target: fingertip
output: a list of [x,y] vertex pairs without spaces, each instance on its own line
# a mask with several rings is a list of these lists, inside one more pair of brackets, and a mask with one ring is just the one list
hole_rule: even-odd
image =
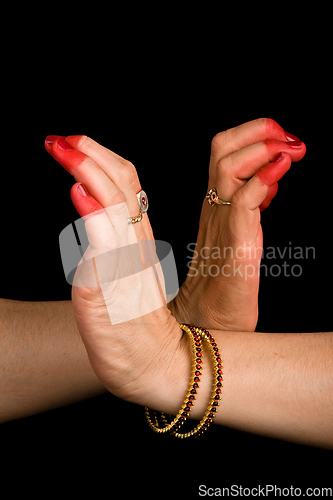
[[80,145],[88,139],[88,137],[84,135],[71,135],[66,137],[66,141],[74,148],[79,148]]
[[61,136],[52,136],[56,138],[51,142],[49,141],[47,148],[48,151],[59,164],[63,167],[72,175],[74,175],[75,170],[88,158],[85,154],[77,150],[70,144]]
[[83,217],[87,215],[98,211],[103,209],[102,205],[101,205],[91,196],[86,188],[82,183],[78,182],[71,187],[70,194],[71,198],[74,205],[80,216]]
[[56,135],[51,135],[47,136],[44,142],[44,143],[46,150],[50,152],[52,148],[53,143],[61,138],[64,138],[64,136]]
[[270,204],[273,199],[276,195],[278,191],[278,183],[275,183],[274,185],[270,187],[268,193],[266,197],[259,207],[260,211],[261,212],[265,210]]
[[268,186],[272,186],[284,176],[286,172],[290,169],[292,161],[291,157],[288,153],[282,152],[275,157],[273,161],[263,167],[258,171],[256,175],[261,181],[264,185]]

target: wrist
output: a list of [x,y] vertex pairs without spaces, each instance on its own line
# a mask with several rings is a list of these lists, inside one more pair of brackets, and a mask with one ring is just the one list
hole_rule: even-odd
[[179,290],[178,294],[173,300],[168,303],[168,308],[173,316],[177,321],[178,323],[197,324],[203,324],[203,321],[200,321],[201,315],[200,317],[192,312],[190,297],[186,297],[186,291],[183,290],[186,285],[186,281]]
[[[149,408],[145,408],[146,417],[149,425],[155,432],[160,433],[171,432],[176,438],[187,438],[195,435],[199,435],[207,429],[216,415],[223,386],[223,368],[221,356],[215,339],[212,334],[205,329],[181,323],[180,327],[187,335],[190,341],[192,357],[190,382],[189,387],[182,405],[173,419],[169,422],[163,411],[160,417],[164,420],[162,427],[158,420],[156,413],[151,415]],[[198,392],[203,370],[203,352],[204,343],[208,346],[213,372],[210,397],[204,408],[204,413],[202,413],[203,397],[198,400]],[[196,413],[192,414],[192,418],[198,419],[201,414],[200,422],[192,429],[184,432],[183,425],[189,416],[196,402]],[[204,382],[207,382],[209,375],[206,371]]]
[[[193,375],[193,360],[190,339],[188,335],[182,332],[178,323],[174,325],[173,338],[178,337],[178,343],[173,345],[174,350],[168,349],[168,356],[169,360],[166,365],[168,368],[167,373],[163,368],[157,378],[158,383],[154,382],[145,401],[145,406],[170,415],[176,415],[182,406],[189,389],[190,380]],[[204,368],[200,376],[199,388],[195,397],[195,401],[189,417],[193,419],[201,419],[205,413],[211,397],[213,380],[213,368],[210,350],[206,342],[202,342],[202,358]]]

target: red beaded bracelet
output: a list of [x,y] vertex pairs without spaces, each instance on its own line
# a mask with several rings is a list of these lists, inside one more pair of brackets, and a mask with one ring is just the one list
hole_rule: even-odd
[[[221,396],[223,384],[223,368],[222,361],[216,341],[210,333],[204,329],[183,324],[179,327],[191,337],[193,359],[192,366],[192,373],[189,390],[182,406],[176,417],[169,424],[164,413],[161,414],[165,427],[160,427],[155,411],[155,425],[152,421],[150,415],[150,411],[146,406],[145,410],[148,423],[153,430],[159,433],[170,432],[176,437],[181,439],[193,436],[199,436],[208,428],[216,414]],[[202,360],[203,356],[201,339],[205,340],[208,344],[212,357],[214,373],[213,387],[210,401],[204,416],[197,426],[191,431],[184,433],[178,432],[187,418],[194,403],[195,395],[199,386],[200,377],[202,370]]]
[[192,373],[189,388],[184,402],[176,417],[169,423],[168,423],[164,413],[161,414],[165,427],[161,427],[159,423],[155,411],[155,425],[152,421],[150,415],[150,411],[146,406],[145,411],[148,423],[153,430],[158,433],[162,433],[179,430],[186,420],[191,410],[199,384],[202,366],[201,367],[202,359],[202,345],[200,337],[196,334],[193,334],[192,331],[187,331],[191,341],[192,353]]

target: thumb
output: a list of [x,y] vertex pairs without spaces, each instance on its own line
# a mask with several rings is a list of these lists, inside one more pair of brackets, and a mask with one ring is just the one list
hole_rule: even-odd
[[243,186],[233,195],[230,214],[230,225],[233,233],[236,238],[243,241],[247,239],[249,243],[255,240],[259,228],[260,218],[259,206],[261,210],[267,207],[271,200],[275,195],[277,191],[277,183],[290,168],[292,160],[288,153],[282,152],[273,161],[263,167]]

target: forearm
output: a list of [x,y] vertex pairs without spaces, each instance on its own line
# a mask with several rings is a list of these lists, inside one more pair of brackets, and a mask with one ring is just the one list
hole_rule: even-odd
[[[333,447],[333,371],[332,367],[333,333],[273,334],[248,333],[210,330],[219,346],[224,366],[224,387],[215,423],[247,431],[317,446]],[[86,352],[77,329],[71,301],[47,302],[22,302],[1,299],[0,307],[0,422],[23,417],[68,404],[106,392],[91,368]],[[167,413],[176,414],[181,405],[188,388],[191,365],[188,339],[184,335],[169,371],[164,377],[165,386],[152,386],[144,404]],[[204,353],[204,368],[196,401],[190,416],[201,420],[209,401],[212,384],[212,371],[208,349]]]
[[75,402],[104,393],[106,389],[98,380],[91,367],[76,324],[71,301],[47,302],[25,302],[0,299],[0,422],[6,421],[27,416]]
[[[300,333],[292,334],[227,332],[210,330],[218,344],[224,367],[224,385],[215,423],[246,431],[316,446],[333,447],[333,371],[332,367],[333,333]],[[188,338],[184,336],[180,354],[176,360],[174,375],[170,378],[173,385],[169,393],[165,387],[167,398],[159,410],[173,414],[177,412],[187,391],[191,367]],[[209,402],[212,385],[212,372],[208,348],[204,360],[204,366],[197,398],[191,414],[192,418],[201,419]]]

